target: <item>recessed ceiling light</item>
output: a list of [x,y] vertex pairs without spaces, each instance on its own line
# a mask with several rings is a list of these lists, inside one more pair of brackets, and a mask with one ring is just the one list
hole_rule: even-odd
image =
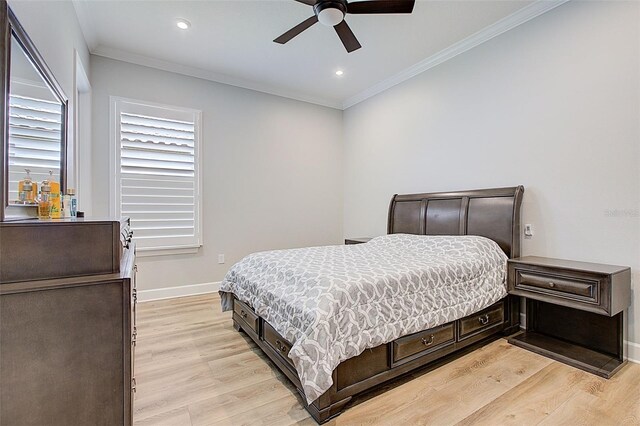
[[345,73],[342,70],[338,70],[335,72],[336,76],[341,76]]
[[183,30],[190,28],[191,24],[188,20],[184,19],[178,19],[176,22],[177,27]]

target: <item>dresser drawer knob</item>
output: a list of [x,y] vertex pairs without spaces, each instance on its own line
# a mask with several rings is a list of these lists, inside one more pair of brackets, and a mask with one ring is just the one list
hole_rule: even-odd
[[489,315],[487,314],[484,315],[479,317],[478,319],[480,323],[480,324],[485,325],[489,323]]
[[428,346],[432,344],[433,344],[434,340],[434,336],[435,335],[431,334],[428,340],[423,337],[422,339],[421,337],[421,341],[423,345]]
[[243,310],[241,310],[240,315],[243,319],[247,319],[247,315],[248,316],[246,312]]
[[551,288],[555,287],[555,283],[553,282],[549,282],[548,284],[550,288]]

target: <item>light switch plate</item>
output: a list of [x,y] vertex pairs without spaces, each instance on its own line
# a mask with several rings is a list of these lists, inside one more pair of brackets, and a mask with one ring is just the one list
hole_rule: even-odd
[[530,238],[533,236],[533,228],[532,224],[525,224],[524,227],[524,234],[525,238],[529,239]]

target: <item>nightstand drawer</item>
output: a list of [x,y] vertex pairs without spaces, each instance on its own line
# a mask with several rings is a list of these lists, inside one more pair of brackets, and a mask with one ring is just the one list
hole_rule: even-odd
[[574,299],[580,301],[585,301],[594,303],[598,303],[599,287],[599,280],[585,280],[562,276],[542,273],[530,271],[516,270],[515,285],[515,289],[537,293],[543,293],[556,296]]

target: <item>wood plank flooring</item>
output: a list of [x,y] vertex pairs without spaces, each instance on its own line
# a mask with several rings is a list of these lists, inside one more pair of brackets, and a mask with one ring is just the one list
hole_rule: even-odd
[[[640,365],[629,363],[612,380],[606,380],[513,346],[500,339],[430,372],[416,374],[397,382],[386,392],[363,397],[328,425],[538,425],[640,425]],[[134,425],[316,425],[305,410],[295,390],[262,353],[252,341],[232,328],[230,312],[221,313],[219,296],[205,295],[139,304],[135,373],[137,384]]]

